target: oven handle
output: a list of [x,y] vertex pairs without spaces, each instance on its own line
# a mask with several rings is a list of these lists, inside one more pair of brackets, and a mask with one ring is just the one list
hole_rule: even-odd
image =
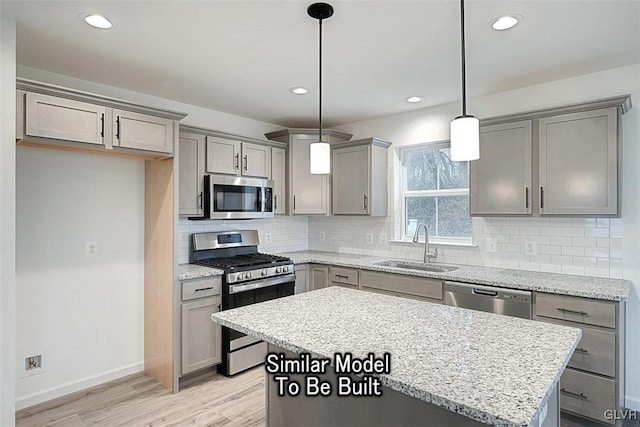
[[271,286],[285,283],[290,282],[295,282],[296,276],[295,274],[290,274],[282,276],[256,281],[244,284],[229,285],[229,294],[235,294],[252,290]]

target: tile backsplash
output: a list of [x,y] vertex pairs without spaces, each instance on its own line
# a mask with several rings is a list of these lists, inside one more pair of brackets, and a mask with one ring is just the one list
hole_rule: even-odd
[[[622,278],[622,245],[621,220],[617,218],[533,218],[508,217],[490,218],[473,218],[473,247],[439,246],[439,257],[434,261],[452,263],[601,277]],[[339,217],[309,217],[309,249],[409,259],[422,259],[423,246],[409,242],[395,242],[387,240],[393,237],[394,228],[393,216],[381,218]],[[497,252],[487,252],[486,247],[487,239],[495,239]],[[526,254],[527,247],[536,254]]]
[[179,263],[189,263],[190,240],[191,233],[239,230],[258,230],[260,242],[259,248],[260,252],[272,253],[307,250],[309,245],[308,236],[308,218],[303,216],[278,216],[268,219],[246,220],[223,220],[191,221],[181,217],[179,224]]
[[[620,218],[557,218],[487,217],[473,219],[473,247],[438,246],[439,255],[434,262],[462,264],[601,277],[622,278],[622,224]],[[418,260],[422,259],[423,245],[393,241],[396,215],[392,215],[376,218],[345,216],[277,216],[273,219],[192,221],[180,218],[179,263],[189,263],[189,239],[191,234],[199,232],[256,229],[259,233],[261,251],[273,253],[306,250],[316,250]],[[489,252],[486,247],[487,239],[494,239],[497,252]],[[527,247],[534,250],[536,254],[527,254]]]

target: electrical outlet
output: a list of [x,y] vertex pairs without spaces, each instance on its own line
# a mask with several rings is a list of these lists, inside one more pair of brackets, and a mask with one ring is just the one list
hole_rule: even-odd
[[533,241],[525,241],[525,255],[534,256],[538,254],[538,251],[537,242]]
[[327,240],[326,239],[326,235],[324,231],[321,231],[320,234],[320,239],[323,241]]
[[373,233],[367,233],[367,244],[368,244],[372,245],[373,243]]
[[40,354],[31,356],[25,358],[25,363],[24,368],[25,372],[40,369],[42,368],[42,356],[43,355]]
[[266,243],[271,243],[272,237],[271,233],[267,232],[266,234],[265,232],[265,237]]
[[485,243],[485,248],[487,252],[489,252],[493,253],[497,252],[497,242],[495,238],[486,238]]
[[381,245],[387,245],[387,234],[385,233],[379,233],[378,236],[378,244]]
[[86,254],[90,255],[94,255],[97,253],[98,249],[97,243],[95,242],[86,242],[85,244]]

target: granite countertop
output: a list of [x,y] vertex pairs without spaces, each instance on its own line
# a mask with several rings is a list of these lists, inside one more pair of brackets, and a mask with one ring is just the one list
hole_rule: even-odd
[[181,281],[195,279],[223,275],[224,271],[219,269],[201,266],[193,264],[179,264],[178,266],[177,273],[178,281]]
[[461,265],[457,265],[458,269],[447,272],[431,272],[396,268],[375,265],[374,263],[390,259],[361,255],[314,251],[299,251],[279,254],[291,258],[296,264],[309,263],[325,264],[416,276],[501,287],[575,296],[614,301],[627,301],[632,287],[632,282],[627,280],[613,279],[539,272]]
[[413,397],[485,423],[503,426],[533,426],[567,364],[581,336],[579,329],[390,296],[336,287],[322,289],[213,314],[214,321],[298,354],[306,351],[315,357],[333,358],[335,352],[352,352],[355,357],[365,357],[370,351],[381,357],[384,351],[391,353],[391,373],[379,376],[382,385]]

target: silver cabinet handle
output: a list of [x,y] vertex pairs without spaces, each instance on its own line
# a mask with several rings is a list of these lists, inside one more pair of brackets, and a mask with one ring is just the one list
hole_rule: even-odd
[[248,167],[248,157],[246,154],[244,157],[244,170],[247,171]]
[[575,351],[576,352],[587,354],[588,354],[588,350],[587,350],[583,348],[576,348]]
[[210,290],[214,288],[212,287],[206,287],[204,288],[200,288],[193,290],[196,292]]
[[200,192],[199,197],[199,209],[202,209],[203,207],[203,192]]
[[368,206],[368,196],[365,194],[363,198],[364,199],[363,206],[365,211],[367,210]]
[[345,275],[335,274],[335,276],[339,278],[348,279],[349,277]]
[[583,311],[578,311],[564,308],[560,307],[562,308],[557,308],[557,310],[564,313],[581,315],[586,316],[588,316],[588,313]]
[[529,209],[529,187],[525,187],[525,208],[528,209]]
[[296,197],[294,194],[293,199],[293,211],[295,211],[296,207]]
[[567,390],[564,388],[563,387],[560,391],[565,394],[582,399],[587,400],[588,400],[588,396],[587,396],[582,393],[577,393]]
[[101,137],[104,138],[105,124],[105,115],[106,114],[102,113],[101,118]]
[[274,195],[274,210],[277,210],[277,195]]
[[239,169],[239,154],[236,154],[235,157],[235,168],[236,170]]
[[542,186],[540,188],[540,205],[541,209],[544,208],[544,190]]
[[120,116],[117,116],[116,123],[116,139],[120,140]]

